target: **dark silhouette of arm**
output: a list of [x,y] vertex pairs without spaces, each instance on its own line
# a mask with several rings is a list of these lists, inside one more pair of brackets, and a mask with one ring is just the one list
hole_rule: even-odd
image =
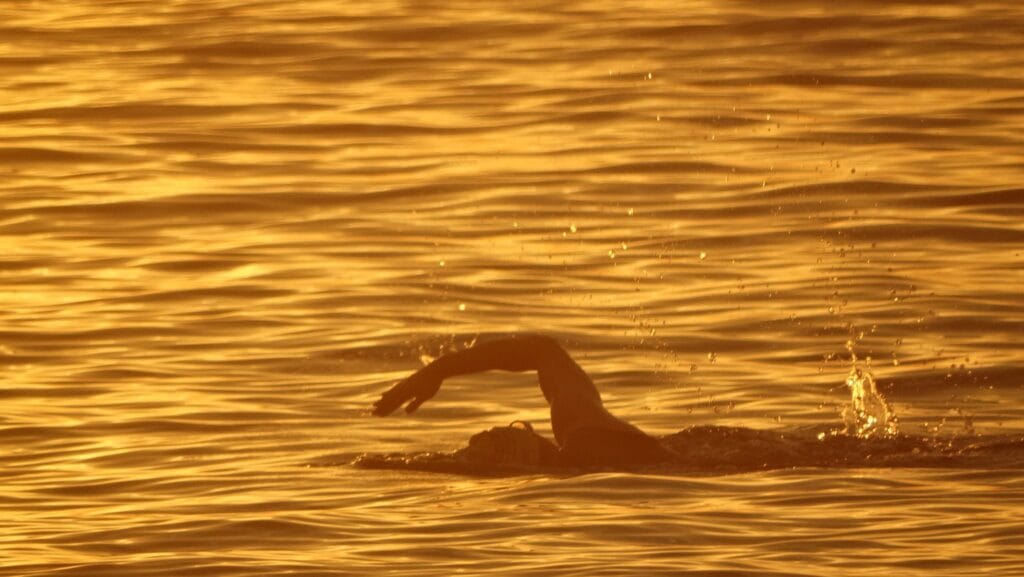
[[407,402],[406,411],[410,413],[436,394],[444,380],[452,377],[494,370],[500,370],[516,372],[536,371],[542,392],[551,406],[558,400],[567,401],[584,401],[601,405],[600,396],[595,386],[586,374],[553,338],[535,334],[525,334],[483,342],[464,350],[444,355],[430,363],[386,392],[374,405],[374,415],[386,416]]

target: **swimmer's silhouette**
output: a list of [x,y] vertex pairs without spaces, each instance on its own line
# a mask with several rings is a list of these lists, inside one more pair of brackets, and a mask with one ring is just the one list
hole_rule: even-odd
[[435,395],[446,378],[492,370],[536,371],[541,389],[550,406],[555,444],[535,433],[530,425],[519,422],[475,434],[466,447],[450,453],[366,454],[354,462],[366,468],[407,469],[489,475],[498,474],[605,469],[674,472],[733,472],[794,467],[895,467],[899,466],[1024,467],[1024,436],[1006,435],[936,438],[897,434],[864,437],[839,431],[826,424],[782,431],[706,425],[694,426],[657,439],[606,411],[594,383],[555,340],[541,335],[526,334],[492,340],[438,358],[386,391],[374,405],[374,415],[385,416],[403,406],[410,414]]
[[547,464],[552,461],[575,465],[640,465],[674,460],[675,455],[658,441],[634,426],[610,414],[603,405],[599,392],[589,377],[553,338],[535,334],[524,334],[481,343],[467,349],[440,357],[388,390],[374,405],[374,415],[385,416],[406,403],[406,411],[411,413],[436,394],[444,380],[451,377],[493,370],[516,371],[536,371],[542,392],[550,406],[552,431],[558,448],[534,433],[529,426],[514,425],[507,430],[491,430],[489,437],[475,437],[469,448],[486,443],[493,446],[505,434],[504,452],[515,451],[518,459],[536,460],[536,464]]

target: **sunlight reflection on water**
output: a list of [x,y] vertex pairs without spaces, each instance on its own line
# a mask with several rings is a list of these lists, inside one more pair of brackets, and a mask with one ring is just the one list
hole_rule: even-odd
[[730,574],[964,574],[1024,573],[1020,517],[1024,494],[1019,471],[825,468],[714,476],[603,474],[482,480],[415,473],[356,470],[343,465],[362,452],[454,450],[479,430],[524,418],[549,435],[546,407],[531,376],[487,375],[456,381],[416,417],[377,420],[366,413],[375,395],[427,358],[492,334],[534,329],[557,336],[596,380],[611,410],[657,435],[700,423],[773,429],[840,425],[851,382],[865,390],[852,427],[907,432],[965,437],[1024,432],[1022,328],[1024,91],[1018,3],[831,6],[732,2],[523,4],[487,8],[455,4],[235,1],[149,3],[59,1],[40,8],[0,6],[0,172],[0,352],[5,533],[0,573],[15,575],[226,575],[394,573],[648,574],[706,570]]

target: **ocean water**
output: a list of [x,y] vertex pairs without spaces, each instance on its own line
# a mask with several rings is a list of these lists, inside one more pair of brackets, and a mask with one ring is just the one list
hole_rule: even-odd
[[837,6],[803,1],[434,3],[247,0],[23,0],[0,5],[0,574],[16,576],[511,575],[1024,575],[1024,477],[999,459],[945,467],[793,467],[762,471],[665,474],[616,471],[488,477],[354,467],[359,454],[456,450],[480,430],[522,419],[549,436],[547,407],[531,374],[485,374],[454,379],[414,415],[376,418],[368,410],[379,394],[430,357],[495,335],[534,330],[557,337],[594,379],[611,411],[656,435],[709,424],[784,432],[812,426],[842,428],[850,373],[872,376],[907,434],[967,442],[979,434],[1012,440],[1024,433],[1024,12],[1019,2],[863,2]]

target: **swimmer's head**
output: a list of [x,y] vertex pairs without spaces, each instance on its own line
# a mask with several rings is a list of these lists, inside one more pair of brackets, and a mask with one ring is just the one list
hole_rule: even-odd
[[529,423],[516,421],[506,427],[495,427],[472,436],[468,445],[457,453],[461,458],[478,463],[525,466],[544,466],[557,464],[558,452],[551,442],[536,434]]

